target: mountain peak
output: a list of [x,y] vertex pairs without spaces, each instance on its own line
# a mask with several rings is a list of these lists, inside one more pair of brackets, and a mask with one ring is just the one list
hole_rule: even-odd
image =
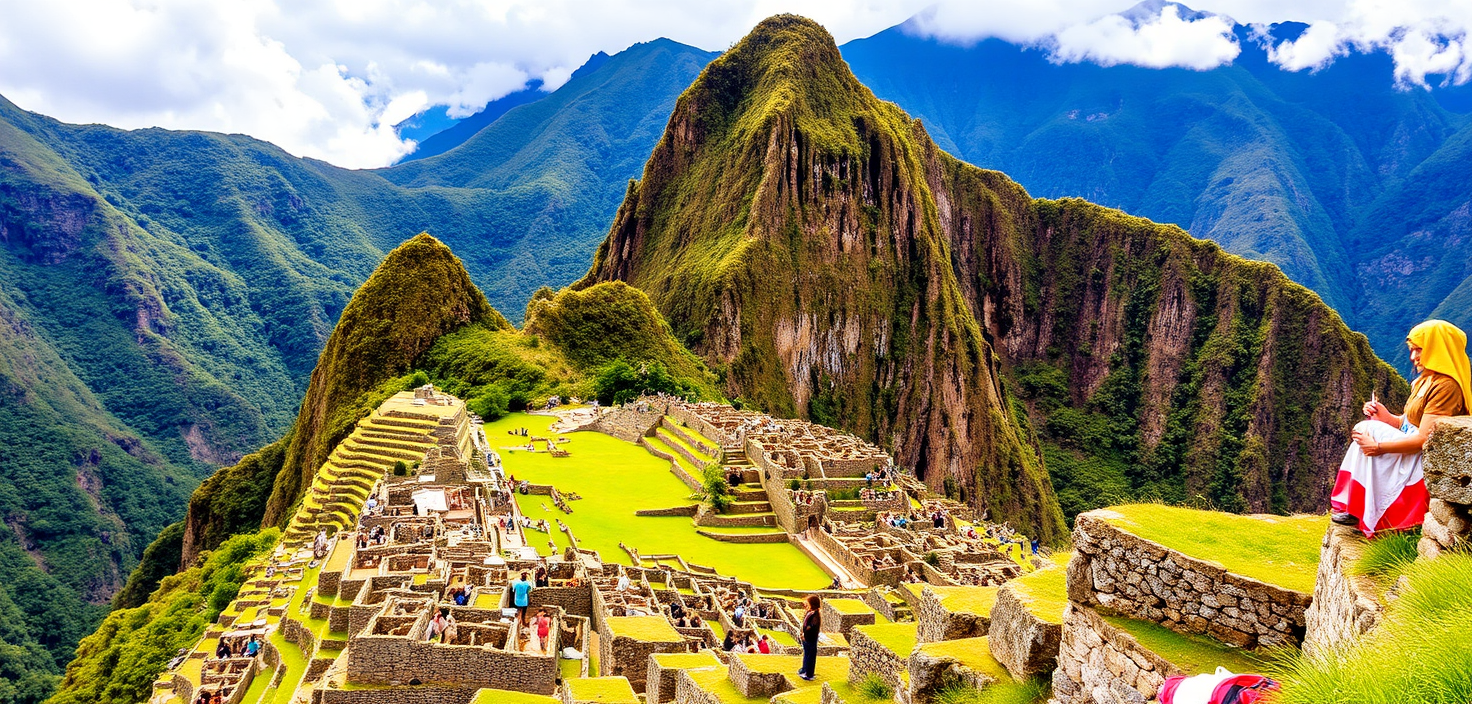
[[[1195,10],[1181,3],[1170,0],[1144,0],[1117,15],[1130,22],[1136,28],[1156,21],[1164,12],[1168,8],[1174,8],[1179,19],[1188,22],[1192,22],[1220,16],[1216,13]],[[1228,17],[1222,16],[1230,22],[1236,24]]]

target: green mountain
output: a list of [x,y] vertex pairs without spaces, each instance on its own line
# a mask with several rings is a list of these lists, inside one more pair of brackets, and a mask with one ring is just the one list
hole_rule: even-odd
[[1236,510],[1322,510],[1346,429],[1374,386],[1389,398],[1404,398],[1406,385],[1319,297],[1284,277],[1276,266],[1241,259],[1181,231],[1075,199],[1036,200],[1001,173],[977,169],[941,151],[920,124],[861,85],[845,65],[826,30],[802,18],[772,17],[710,65],[681,97],[640,181],[633,185],[588,275],[574,287],[621,279],[646,291],[680,336],[725,377],[726,393],[783,415],[800,415],[847,428],[886,446],[930,485],[1050,541],[1063,536],[1059,501],[1069,515],[1125,496],[1205,501]]
[[[198,638],[239,589],[241,562],[273,546],[329,451],[366,415],[394,393],[431,382],[469,400],[472,409],[492,418],[554,395],[590,397],[619,390],[604,383],[623,366],[657,371],[626,380],[641,388],[719,399],[712,374],[675,340],[646,295],[621,283],[602,284],[579,291],[541,291],[529,306],[527,328],[516,331],[471,283],[467,270],[446,245],[422,233],[392,250],[348,303],[320,358],[296,421],[283,438],[210,477],[192,494],[186,519],[166,529],[150,547],[114,610],[94,633],[80,643],[53,703],[141,702],[177,648]],[[7,635],[11,617],[0,600],[0,636]],[[14,644],[23,654],[37,650],[24,640]],[[17,676],[18,686],[42,687]]]
[[[138,604],[158,578],[180,566],[167,560],[261,520],[255,506],[281,462],[297,473],[313,471],[309,452],[286,459],[284,443],[269,444],[291,430],[315,363],[353,293],[390,249],[414,232],[431,232],[468,254],[465,268],[494,304],[517,315],[539,286],[568,284],[583,272],[620,198],[656,139],[675,98],[713,54],[662,40],[629,48],[537,102],[512,109],[463,147],[395,169],[354,172],[291,156],[272,145],[242,136],[65,124],[0,101],[0,354],[0,428],[6,472],[0,478],[0,600],[15,603],[20,620],[4,619],[0,647],[45,650],[41,675],[58,675],[81,637],[101,618],[154,536],[183,515],[191,490],[222,464],[261,465],[213,479],[226,493],[239,492],[239,503],[201,510],[196,533],[174,533],[177,548],[155,552],[119,605]],[[278,511],[293,497],[283,486]]]
[[[1229,64],[1207,71],[1054,62],[1040,49],[991,38],[959,47],[924,37],[911,22],[844,45],[843,54],[863,83],[920,119],[940,146],[972,164],[1004,171],[1037,196],[1083,198],[1161,222],[1176,224],[1243,257],[1274,262],[1294,280],[1316,291],[1356,329],[1367,333],[1379,354],[1408,370],[1403,341],[1407,329],[1439,310],[1471,324],[1472,316],[1450,296],[1467,280],[1459,245],[1469,231],[1454,214],[1472,192],[1472,175],[1453,166],[1468,137],[1467,86],[1439,86],[1432,90],[1397,88],[1394,62],[1388,52],[1352,50],[1318,71],[1286,72],[1268,60],[1263,32],[1275,42],[1298,37],[1307,26],[1291,22],[1264,27],[1237,26],[1234,34],[1242,53]],[[1123,14],[1154,16],[1173,3],[1149,3]],[[1430,248],[1440,245],[1451,255],[1428,262]]]

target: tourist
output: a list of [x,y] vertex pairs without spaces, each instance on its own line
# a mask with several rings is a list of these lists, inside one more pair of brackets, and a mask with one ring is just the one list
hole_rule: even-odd
[[744,626],[745,607],[741,605],[737,605],[731,618],[734,625],[739,628]]
[[1440,419],[1451,416],[1466,415],[1472,406],[1472,371],[1466,348],[1466,333],[1446,321],[1430,320],[1413,327],[1406,339],[1411,361],[1419,375],[1414,379],[1401,416],[1394,415],[1373,396],[1362,408],[1367,419],[1355,425],[1351,444],[1341,464],[1331,498],[1334,523],[1357,526],[1367,537],[1384,530],[1404,530],[1420,524],[1427,510],[1429,498],[1422,469],[1422,447]]
[[231,657],[230,647],[225,639],[221,638],[217,644],[215,655],[217,659],[227,659]]
[[875,478],[874,474],[871,470],[870,472],[866,472],[865,476],[866,486],[872,487]]
[[224,704],[223,692],[217,688],[213,693],[210,700],[211,704]]
[[450,610],[443,608],[439,612],[444,618],[445,623],[440,635],[441,643],[453,643],[457,635],[457,621]]
[[766,634],[762,634],[759,639],[757,644],[758,646],[758,652],[762,654],[770,654],[772,651],[771,641]]
[[736,646],[736,639],[733,631],[727,630],[722,646],[722,651],[731,652]]
[[806,608],[801,626],[802,661],[798,673],[804,680],[811,681],[815,678],[815,670],[817,654],[817,646],[821,625],[821,618],[819,612],[821,601],[816,594],[806,597]]
[[525,624],[526,620],[526,613],[529,602],[529,594],[534,585],[529,580],[529,572],[523,571],[520,576],[520,579],[512,584],[513,598],[513,604],[518,612],[518,623]]
[[671,617],[677,620],[683,620],[685,616],[684,606],[678,601],[676,601],[671,604],[670,611]]
[[442,608],[431,617],[426,632],[426,641],[432,641],[437,637],[441,638],[443,643],[443,635],[448,625],[448,609]]
[[1031,540],[1031,550],[1033,555],[1035,556],[1039,554],[1039,540],[1035,538]]
[[252,635],[250,639],[245,646],[245,655],[248,657],[254,657],[260,652],[261,644],[257,636]]
[[211,693],[202,689],[195,701],[195,704],[210,704],[211,700]]
[[551,620],[544,609],[540,609],[533,622],[533,634],[537,640],[535,641],[538,645],[538,650],[545,652],[550,645],[550,634]]
[[545,566],[539,565],[536,570],[535,575],[535,587],[549,587],[549,577],[548,572]]
[[370,496],[365,503],[365,510],[370,515],[374,514],[378,505],[377,497]]
[[455,603],[460,606],[466,606],[469,601],[469,592],[464,589],[459,589],[455,597]]
[[689,622],[689,626],[693,628],[698,628],[703,626],[704,624],[703,620],[698,613],[696,613],[691,615]]
[[319,531],[314,540],[313,547],[313,553],[316,558],[320,559],[324,557],[326,553],[327,538],[328,538],[326,531],[323,529]]
[[626,571],[621,570],[619,578],[616,585],[616,591],[624,592],[625,591],[631,591],[632,589],[631,581]]

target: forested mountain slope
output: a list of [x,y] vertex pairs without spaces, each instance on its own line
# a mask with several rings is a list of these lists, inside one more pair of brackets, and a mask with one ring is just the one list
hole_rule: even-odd
[[289,430],[318,355],[352,294],[390,249],[414,232],[431,231],[466,252],[469,276],[515,318],[538,286],[567,284],[583,272],[630,177],[636,174],[675,98],[712,55],[665,40],[631,47],[536,103],[511,110],[484,137],[434,159],[438,173],[455,175],[454,185],[406,170],[352,171],[289,155],[274,146],[245,136],[69,124],[24,111],[0,98],[0,358],[0,457],[6,468],[0,475],[0,592],[17,607],[22,629],[7,618],[0,637],[17,646],[40,643],[58,674],[80,636],[92,629],[154,535],[180,517],[197,481]]
[[[1076,196],[1185,229],[1238,255],[1277,263],[1292,279],[1316,291],[1357,329],[1367,332],[1379,354],[1404,366],[1403,336],[1410,326],[1430,315],[1471,273],[1458,263],[1432,263],[1417,255],[1418,241],[1444,241],[1454,249],[1470,233],[1454,214],[1472,195],[1472,171],[1439,169],[1465,140],[1469,117],[1443,106],[1464,109],[1471,87],[1397,88],[1389,54],[1353,51],[1318,71],[1290,72],[1272,64],[1255,29],[1239,24],[1234,31],[1242,52],[1231,64],[1207,71],[1053,62],[1044,50],[989,39],[962,47],[918,36],[914,22],[844,45],[843,53],[861,82],[922,120],[940,147],[975,165],[1003,170],[1038,197]],[[1270,28],[1274,42],[1298,36],[1307,25],[1287,22]],[[1447,313],[1461,323],[1472,323],[1472,313],[1464,308]],[[1158,14],[1167,3],[1154,3],[1149,10]]]
[[977,169],[939,150],[922,126],[857,82],[824,29],[800,17],[780,16],[766,21],[711,65],[681,97],[641,179],[630,190],[588,276],[576,286],[621,279],[645,290],[683,338],[725,376],[728,393],[770,410],[836,424],[883,444],[930,484],[1050,541],[1063,535],[1055,486],[1070,514],[1101,504],[1111,492],[1181,501],[1202,498],[1234,510],[1320,510],[1347,429],[1374,385],[1389,399],[1403,398],[1407,386],[1319,297],[1289,280],[1273,265],[1242,260],[1181,231],[1076,199],[1035,200],[1002,173]]

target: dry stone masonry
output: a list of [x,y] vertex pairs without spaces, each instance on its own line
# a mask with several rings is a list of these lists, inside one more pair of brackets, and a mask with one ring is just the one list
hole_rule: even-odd
[[1133,535],[1108,523],[1116,514],[1103,509],[1078,515],[1074,535],[1075,556],[1069,565],[1068,585],[1070,598],[1081,605],[1101,607],[1115,613],[1156,622],[1183,633],[1207,634],[1228,644],[1245,648],[1299,645],[1303,637],[1310,596],[1239,575]]

